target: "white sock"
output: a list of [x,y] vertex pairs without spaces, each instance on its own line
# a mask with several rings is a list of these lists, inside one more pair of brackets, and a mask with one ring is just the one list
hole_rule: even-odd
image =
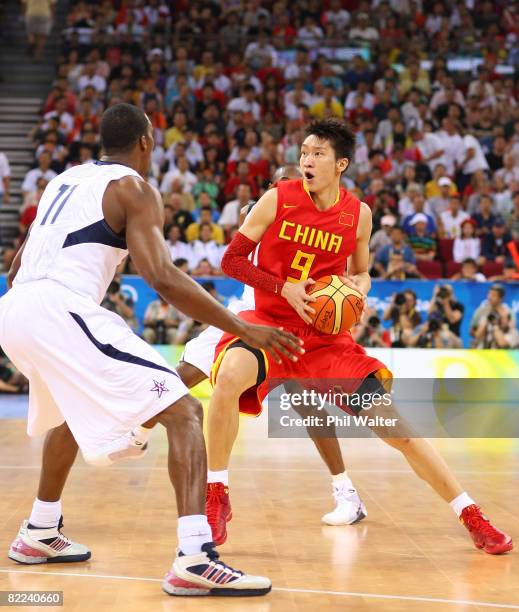
[[48,528],[57,527],[60,518],[62,514],[62,509],[61,500],[54,502],[50,502],[42,501],[36,498],[33,504],[32,511],[28,522],[35,527],[44,528]]
[[149,439],[152,430],[148,428],[145,428],[141,426],[137,426],[131,431],[134,435],[136,440],[142,444],[145,444]]
[[193,555],[201,552],[202,545],[212,541],[212,532],[205,515],[191,515],[179,517],[178,522],[177,531],[179,546],[180,550],[186,555]]
[[207,483],[211,483],[222,482],[226,486],[228,486],[228,470],[213,471],[209,470],[208,471]]
[[459,518],[464,508],[471,505],[475,504],[475,501],[465,492],[463,492],[449,503],[449,504]]
[[342,488],[344,487],[350,490],[356,490],[351,480],[348,475],[346,471],[336,475],[332,475],[332,483],[334,487],[338,488]]

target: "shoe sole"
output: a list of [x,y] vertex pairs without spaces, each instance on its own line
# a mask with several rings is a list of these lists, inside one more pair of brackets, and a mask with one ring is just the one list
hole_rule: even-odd
[[167,587],[163,586],[163,591],[170,596],[210,596],[233,597],[242,597],[263,596],[267,594],[271,591],[272,587],[260,589],[244,589],[218,588],[208,589],[192,587]]
[[91,552],[78,555],[74,555],[50,557],[33,557],[24,555],[13,551],[9,551],[8,557],[19,564],[28,565],[47,563],[73,563],[86,561],[91,558]]
[[321,519],[322,523],[329,526],[342,526],[353,525],[358,523],[367,517],[367,512],[365,508],[363,507],[362,506],[356,518],[352,522],[332,523],[325,521],[324,518]]
[[497,555],[504,554],[512,550],[513,548],[513,541],[510,541],[510,542],[506,544],[499,548],[489,549],[485,548],[484,545],[477,545],[476,543],[476,548],[482,550],[486,553],[492,555]]

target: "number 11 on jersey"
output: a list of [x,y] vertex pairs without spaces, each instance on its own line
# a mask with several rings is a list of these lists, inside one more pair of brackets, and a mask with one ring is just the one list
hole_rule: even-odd
[[63,184],[58,188],[58,193],[50,205],[40,225],[44,225],[53,209],[60,199],[62,200],[50,223],[50,224],[54,224],[56,220],[63,208],[66,203],[78,185],[77,184],[72,186]]

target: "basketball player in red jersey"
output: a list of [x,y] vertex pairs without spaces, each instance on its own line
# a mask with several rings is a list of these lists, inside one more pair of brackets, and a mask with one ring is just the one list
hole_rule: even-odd
[[[212,373],[214,391],[209,408],[208,455],[209,471],[225,473],[238,428],[239,410],[257,415],[261,410],[261,400],[268,394],[268,379],[354,379],[368,383],[387,382],[392,376],[382,363],[368,355],[352,338],[349,332],[326,336],[311,327],[312,296],[306,292],[316,279],[329,275],[346,275],[345,282],[365,295],[369,292],[371,283],[368,271],[369,250],[368,245],[372,227],[371,212],[368,206],[340,186],[340,177],[347,168],[354,150],[354,136],[346,124],[333,118],[311,123],[301,148],[300,166],[304,179],[280,183],[261,198],[229,246],[222,262],[222,268],[225,273],[255,288],[255,310],[240,313],[240,317],[250,322],[283,327],[303,339],[305,352],[296,363],[275,363],[264,353],[250,347],[231,335],[225,334],[215,352],[216,358]],[[460,485],[434,447],[426,440],[415,438],[383,438],[388,444],[401,451],[417,475],[424,480],[449,504],[469,531],[477,547],[492,555],[512,550],[512,539],[492,525]],[[208,496],[206,508],[215,543],[226,541],[226,523],[231,514],[228,494]],[[248,256],[260,242],[257,267],[248,260]]]
[[[336,508],[322,516],[322,520],[325,524],[337,526],[355,524],[367,516],[367,510],[345,469],[340,447],[334,430],[331,426],[325,434],[330,437],[324,437],[322,429],[309,426],[308,433],[331,474],[333,496]],[[177,372],[186,386],[191,388],[208,378],[215,349],[224,332],[211,327],[188,343],[177,367]],[[209,471],[207,496],[225,497],[228,482],[227,475]],[[295,165],[287,165],[277,169],[272,178],[271,188],[284,181],[303,178],[300,169]],[[242,306],[238,308],[233,303],[233,312],[255,308],[253,290],[248,286],[239,302]],[[240,213],[240,226],[255,205],[254,201],[243,207]],[[295,412],[302,410],[294,405]]]

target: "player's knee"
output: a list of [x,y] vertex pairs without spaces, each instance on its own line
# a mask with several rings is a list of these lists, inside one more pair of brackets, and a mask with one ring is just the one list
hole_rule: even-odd
[[188,426],[202,427],[203,423],[203,408],[201,402],[190,395],[186,395],[163,411],[159,416],[159,421],[167,428],[176,428]]
[[235,360],[223,363],[218,372],[216,380],[215,392],[224,392],[227,396],[232,395],[239,396],[250,387],[255,384],[257,378],[257,364],[254,357],[253,365],[256,369],[247,367],[248,364],[244,363],[241,364]]
[[408,437],[397,437],[391,438],[383,438],[386,443],[397,450],[405,454],[411,447],[412,443],[412,439]]

